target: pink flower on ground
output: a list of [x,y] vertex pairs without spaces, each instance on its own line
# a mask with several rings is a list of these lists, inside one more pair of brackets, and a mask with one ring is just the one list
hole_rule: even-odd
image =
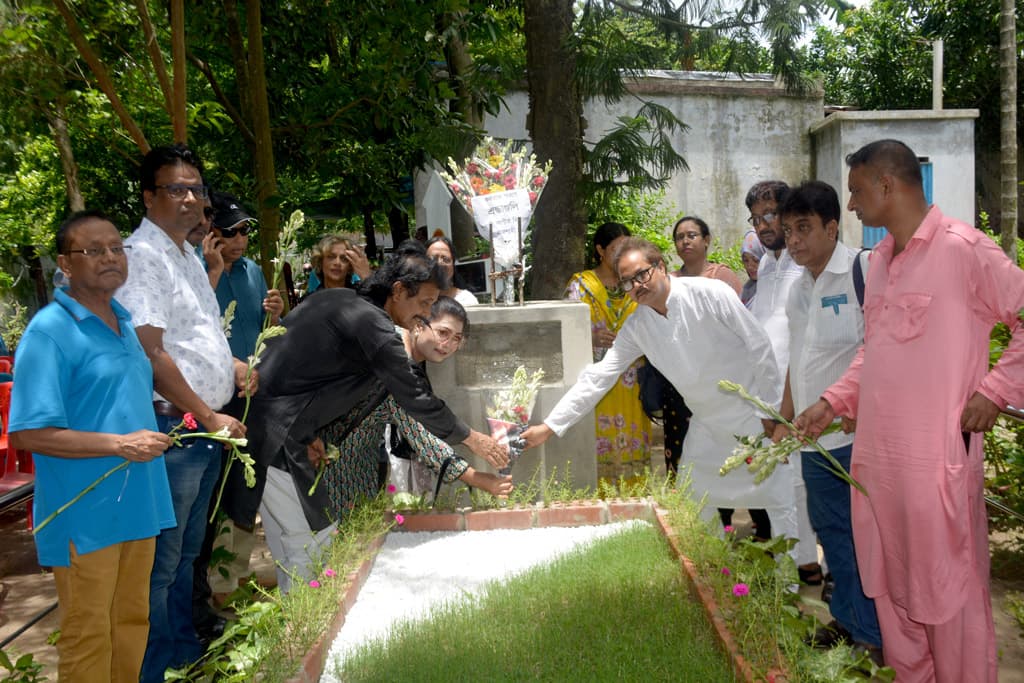
[[730,576],[731,574],[731,570],[727,567],[722,567],[721,572],[722,574],[726,576]]
[[731,533],[734,531],[734,527],[730,525],[725,525],[724,528],[724,532],[727,533]]
[[328,578],[332,578],[336,576],[336,572],[332,569],[327,567],[324,571],[324,576]]
[[308,584],[311,588],[318,588],[321,586],[320,582],[314,579],[309,581]]
[[404,516],[401,514],[395,514],[395,518],[394,516],[395,522],[399,525],[403,525],[405,520]]
[[192,430],[197,429],[198,425],[196,419],[192,413],[185,413],[183,417],[183,423],[187,428]]
[[395,493],[397,489],[396,490],[396,486],[393,484],[389,484],[387,487],[387,493]]
[[734,596],[740,597],[747,596],[750,591],[748,585],[743,583],[738,583],[733,586],[732,592]]

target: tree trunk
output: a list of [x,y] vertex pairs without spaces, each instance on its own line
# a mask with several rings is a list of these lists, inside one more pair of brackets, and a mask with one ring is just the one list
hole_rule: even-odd
[[248,35],[247,56],[251,126],[256,140],[254,159],[257,184],[258,209],[260,222],[260,249],[264,274],[270,283],[273,271],[271,259],[278,257],[276,252],[280,225],[280,211],[271,132],[263,47],[260,4],[258,0],[247,0],[246,5],[246,23]]
[[1017,77],[1015,0],[1002,0],[1000,18],[1001,121],[1001,246],[1010,258],[1016,262],[1016,245],[1018,214],[1017,208],[1018,190],[1017,117]]
[[[455,94],[450,105],[450,110],[461,114],[464,122],[478,129],[483,129],[483,120],[479,103],[475,101],[465,81],[474,61],[458,31],[453,31],[445,47],[445,53],[449,74],[449,79]],[[438,20],[439,31],[443,33],[453,25],[460,22],[462,18],[462,13],[454,14],[444,13]]]
[[187,144],[186,83],[187,65],[186,61],[184,15],[184,0],[172,0],[170,4],[172,53],[173,81],[173,103],[171,115],[174,141],[183,144]]
[[143,154],[150,150],[150,146],[145,136],[124,105],[117,94],[112,80],[104,64],[90,46],[77,20],[64,0],[53,0],[55,5],[65,22],[70,37],[78,52],[86,62],[95,76],[97,85],[107,98],[116,114],[130,136]]
[[373,217],[374,210],[372,205],[364,204],[361,208],[363,219],[363,224],[365,243],[365,252],[369,260],[375,260],[378,256],[375,235],[375,227]]
[[583,170],[582,153],[583,128],[582,99],[575,77],[576,57],[568,43],[573,27],[573,0],[524,0],[524,26],[530,107],[527,122],[536,155],[540,162],[551,160],[553,169],[535,214],[533,233],[533,268],[531,272],[531,299],[560,299],[570,275],[584,267],[586,215],[580,190]]
[[387,213],[388,221],[391,233],[393,246],[397,247],[399,243],[410,238],[409,217],[407,212],[396,206],[392,206]]
[[54,140],[60,156],[66,187],[69,209],[74,212],[85,210],[85,203],[81,193],[78,181],[78,166],[75,161],[66,120],[64,114],[64,102],[59,98],[54,101],[54,111],[47,111],[47,117]]

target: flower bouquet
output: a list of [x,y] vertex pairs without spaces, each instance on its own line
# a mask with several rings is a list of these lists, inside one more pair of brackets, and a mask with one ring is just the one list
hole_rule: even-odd
[[455,197],[473,218],[481,234],[491,242],[492,277],[505,277],[505,302],[511,304],[512,281],[523,274],[523,248],[526,228],[550,174],[551,163],[539,164],[534,154],[527,155],[522,146],[510,140],[502,144],[487,136],[461,165],[449,157],[447,170],[439,173]]
[[491,435],[497,442],[508,445],[509,453],[509,464],[498,473],[506,476],[510,474],[512,465],[522,452],[525,445],[520,435],[527,427],[539,387],[545,372],[541,368],[529,375],[524,366],[519,366],[514,373],[511,387],[497,391],[492,402],[487,409],[487,419]]

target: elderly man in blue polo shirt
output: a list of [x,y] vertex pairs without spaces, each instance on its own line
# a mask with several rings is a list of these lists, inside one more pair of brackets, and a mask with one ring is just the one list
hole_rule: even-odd
[[[129,313],[112,297],[127,275],[126,249],[115,226],[99,213],[85,212],[72,215],[56,232],[57,263],[71,284],[55,292],[55,301],[35,315],[19,344],[10,416],[10,437],[14,447],[32,450],[36,468],[34,514],[39,526],[35,538],[40,565],[52,566],[61,612],[58,673],[61,681],[97,683],[138,681],[149,625],[149,587],[157,533],[176,524],[163,454],[172,439],[158,431],[151,401],[153,382],[151,366],[135,333]],[[124,466],[85,494],[66,511],[50,519],[51,514],[80,494],[87,486],[118,466]]]

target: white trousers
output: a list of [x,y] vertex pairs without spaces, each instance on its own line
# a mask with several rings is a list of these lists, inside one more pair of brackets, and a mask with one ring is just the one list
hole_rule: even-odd
[[320,556],[330,542],[337,525],[333,524],[318,532],[313,533],[307,521],[291,473],[270,466],[267,471],[267,481],[259,511],[265,531],[267,543],[277,566],[278,585],[282,594],[287,593],[293,580],[307,581],[313,578],[319,569]]

